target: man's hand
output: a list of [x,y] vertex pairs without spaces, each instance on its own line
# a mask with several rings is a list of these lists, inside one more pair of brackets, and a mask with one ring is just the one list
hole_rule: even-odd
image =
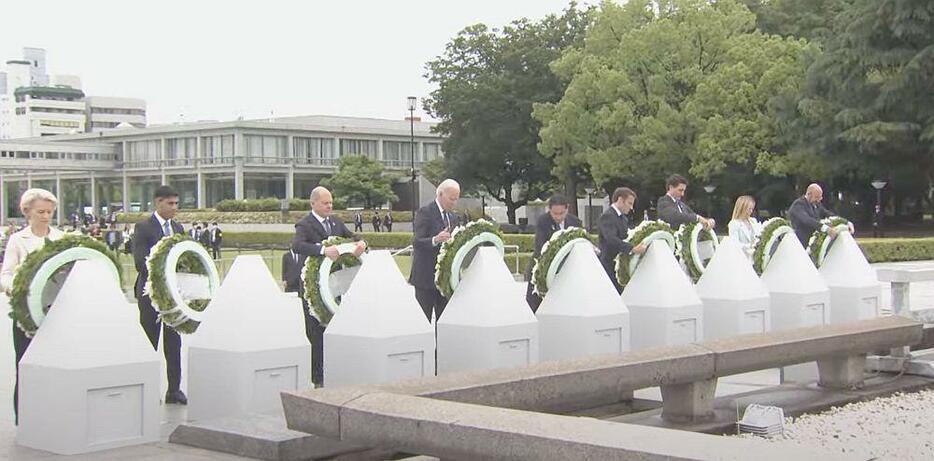
[[359,257],[366,249],[367,245],[364,241],[359,241],[355,243],[356,247],[353,253],[354,257]]
[[436,245],[447,241],[451,239],[451,235],[447,230],[443,230],[437,234],[433,239],[433,241]]
[[647,247],[644,243],[640,243],[640,244],[634,247],[633,247],[632,251],[634,254],[641,255],[645,253],[647,249]]
[[854,226],[852,222],[849,222],[848,225],[848,229],[851,235],[855,235],[855,230]]
[[828,231],[829,235],[834,238],[839,234],[839,232],[836,227],[830,227]]
[[324,248],[324,255],[333,261],[336,261],[339,257],[340,255],[338,250],[336,246],[328,246]]

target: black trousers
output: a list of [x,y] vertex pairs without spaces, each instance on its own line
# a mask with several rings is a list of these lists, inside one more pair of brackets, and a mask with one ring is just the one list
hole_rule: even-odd
[[212,257],[216,260],[220,258],[220,252],[221,254],[220,246],[218,245],[213,245],[211,247],[212,253]]
[[434,310],[435,318],[439,319],[448,301],[439,291],[437,288],[432,288],[428,289],[415,287],[415,293],[416,299],[423,310],[430,323],[432,316],[432,312]]
[[180,387],[181,372],[180,367],[180,358],[181,340],[178,332],[167,325],[161,323],[149,296],[142,296],[138,290],[137,294],[140,323],[147,335],[154,349],[158,349],[160,330],[164,335],[163,350],[166,363],[168,387],[169,392],[178,391]]
[[534,288],[533,284],[529,281],[527,288],[526,299],[533,313],[536,313],[541,304],[543,300],[539,295],[534,292]]
[[309,313],[309,307],[306,299],[302,295],[302,302],[305,325],[306,336],[310,342],[312,350],[311,365],[312,381],[318,386],[323,385],[323,334],[325,329],[316,318]]
[[13,342],[16,360],[15,366],[16,374],[16,378],[13,397],[15,424],[18,424],[18,392],[19,370],[19,363],[26,351],[31,341],[19,327],[17,326],[15,320],[13,323]]

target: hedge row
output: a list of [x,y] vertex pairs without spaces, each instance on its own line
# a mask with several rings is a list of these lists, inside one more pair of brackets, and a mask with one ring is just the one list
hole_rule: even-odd
[[[223,224],[273,224],[280,223],[282,215],[280,211],[200,211],[180,210],[177,215],[177,221],[187,224],[194,222],[217,222]],[[135,212],[117,214],[117,223],[136,223],[150,216],[152,212]],[[339,218],[352,228],[354,211],[342,210],[334,210],[333,215]],[[411,222],[411,211],[392,211],[393,222]],[[308,215],[308,211],[289,211],[289,223],[295,223]],[[361,211],[366,228],[371,228],[371,222],[374,212],[371,210]],[[380,217],[385,216],[385,211],[381,211]]]
[[869,261],[873,263],[922,260],[930,260],[934,259],[934,238],[891,238],[887,239],[859,239],[858,241],[861,248]]
[[[229,199],[220,201],[215,205],[215,209],[220,212],[268,211],[280,211],[280,199],[274,198],[270,198],[235,200]],[[298,211],[306,211],[310,210],[310,201],[303,199],[294,198],[288,200],[289,206],[289,210]]]
[[[224,232],[224,245],[250,247],[266,247],[270,246],[287,248],[291,241],[293,234],[281,232]],[[412,234],[408,232],[383,232],[379,233],[371,232],[363,232],[359,234],[372,248],[388,248],[397,249],[406,247],[412,244]],[[520,253],[531,253],[534,248],[534,235],[522,234],[505,234],[505,245],[518,245]]]

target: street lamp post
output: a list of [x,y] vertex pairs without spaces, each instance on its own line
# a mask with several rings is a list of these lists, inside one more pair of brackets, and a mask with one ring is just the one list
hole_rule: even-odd
[[708,196],[708,201],[709,205],[708,212],[708,218],[712,218],[713,208],[713,199],[712,195],[718,186],[710,184],[703,187],[706,192],[707,192]]
[[587,217],[588,227],[587,225],[588,231],[592,232],[593,228],[592,211],[592,201],[593,193],[597,190],[593,187],[586,187],[585,190],[588,195],[588,200]]
[[881,199],[882,189],[888,184],[885,180],[878,179],[871,182],[872,187],[876,190],[876,201],[875,210],[873,218],[873,236],[878,237],[882,236],[881,227],[883,215],[881,205]]
[[485,192],[481,191],[479,193],[481,200],[481,219],[486,219],[485,208],[486,208],[485,201],[485,196],[486,196]]
[[417,99],[414,95],[407,98],[407,107],[410,113],[410,138],[411,160],[411,167],[412,219],[412,224],[414,227],[415,220],[415,216],[418,205],[416,176],[415,161],[414,121],[414,112],[417,103]]

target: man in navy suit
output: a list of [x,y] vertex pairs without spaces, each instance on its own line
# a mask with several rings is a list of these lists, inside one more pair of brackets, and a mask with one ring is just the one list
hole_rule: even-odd
[[[568,199],[559,193],[550,197],[547,204],[549,211],[539,216],[536,223],[535,232],[535,244],[533,254],[533,260],[539,258],[544,244],[549,241],[555,232],[572,227],[582,228],[582,222],[578,217],[568,213],[569,203]],[[526,278],[528,282],[526,299],[533,312],[536,312],[542,302],[542,298],[534,292],[534,288],[531,278],[532,265],[530,264],[526,272]]]
[[668,223],[675,231],[683,224],[689,224],[695,222],[701,223],[705,228],[710,229],[714,228],[715,224],[715,220],[711,218],[706,218],[695,213],[683,200],[686,190],[688,184],[686,179],[682,176],[677,174],[672,174],[666,181],[667,193],[657,200],[657,208],[658,218],[663,221]]
[[[833,212],[822,205],[823,194],[821,186],[815,183],[807,187],[805,195],[796,199],[790,206],[787,212],[788,218],[801,244],[806,247],[811,236],[818,229],[829,233],[831,237],[836,237],[838,233],[837,229],[821,223],[822,219],[833,216]],[[854,230],[851,223],[848,228],[851,234]]]
[[[156,189],[154,196],[155,212],[146,219],[136,224],[133,237],[133,257],[138,274],[134,290],[140,313],[140,323],[155,349],[158,349],[161,322],[149,296],[142,293],[148,277],[148,269],[146,265],[146,259],[152,247],[164,237],[184,232],[183,226],[174,219],[178,209],[178,193],[169,186],[163,185]],[[162,323],[161,330],[164,334],[163,349],[167,370],[168,390],[165,396],[165,403],[187,405],[187,398],[180,388],[180,352],[181,340],[179,334],[172,328]]]
[[615,264],[617,256],[621,253],[626,254],[643,254],[647,249],[644,243],[634,246],[627,241],[629,226],[628,215],[631,211],[637,198],[636,194],[632,189],[625,187],[620,187],[614,190],[610,207],[600,216],[598,225],[599,233],[599,239],[600,261],[617,291],[621,293],[622,289],[616,277]]
[[451,238],[451,233],[458,224],[458,217],[453,211],[460,195],[460,188],[458,183],[452,179],[446,179],[437,187],[435,200],[421,207],[416,213],[414,225],[412,268],[409,281],[415,288],[416,298],[430,322],[434,311],[436,319],[441,317],[447,301],[435,286],[435,267],[441,244]]
[[[340,255],[336,247],[332,246],[325,247],[322,242],[333,236],[356,238],[339,218],[332,216],[333,202],[332,194],[325,188],[320,186],[313,189],[310,196],[312,211],[295,225],[295,234],[292,241],[291,250],[301,258],[296,262],[299,275],[307,257],[326,257],[336,261]],[[302,282],[297,284],[303,303],[306,334],[312,346],[312,380],[317,387],[323,384],[323,338],[324,328],[317,319],[309,314],[307,302],[304,298]],[[366,248],[365,242],[357,240],[354,255],[359,257]]]

